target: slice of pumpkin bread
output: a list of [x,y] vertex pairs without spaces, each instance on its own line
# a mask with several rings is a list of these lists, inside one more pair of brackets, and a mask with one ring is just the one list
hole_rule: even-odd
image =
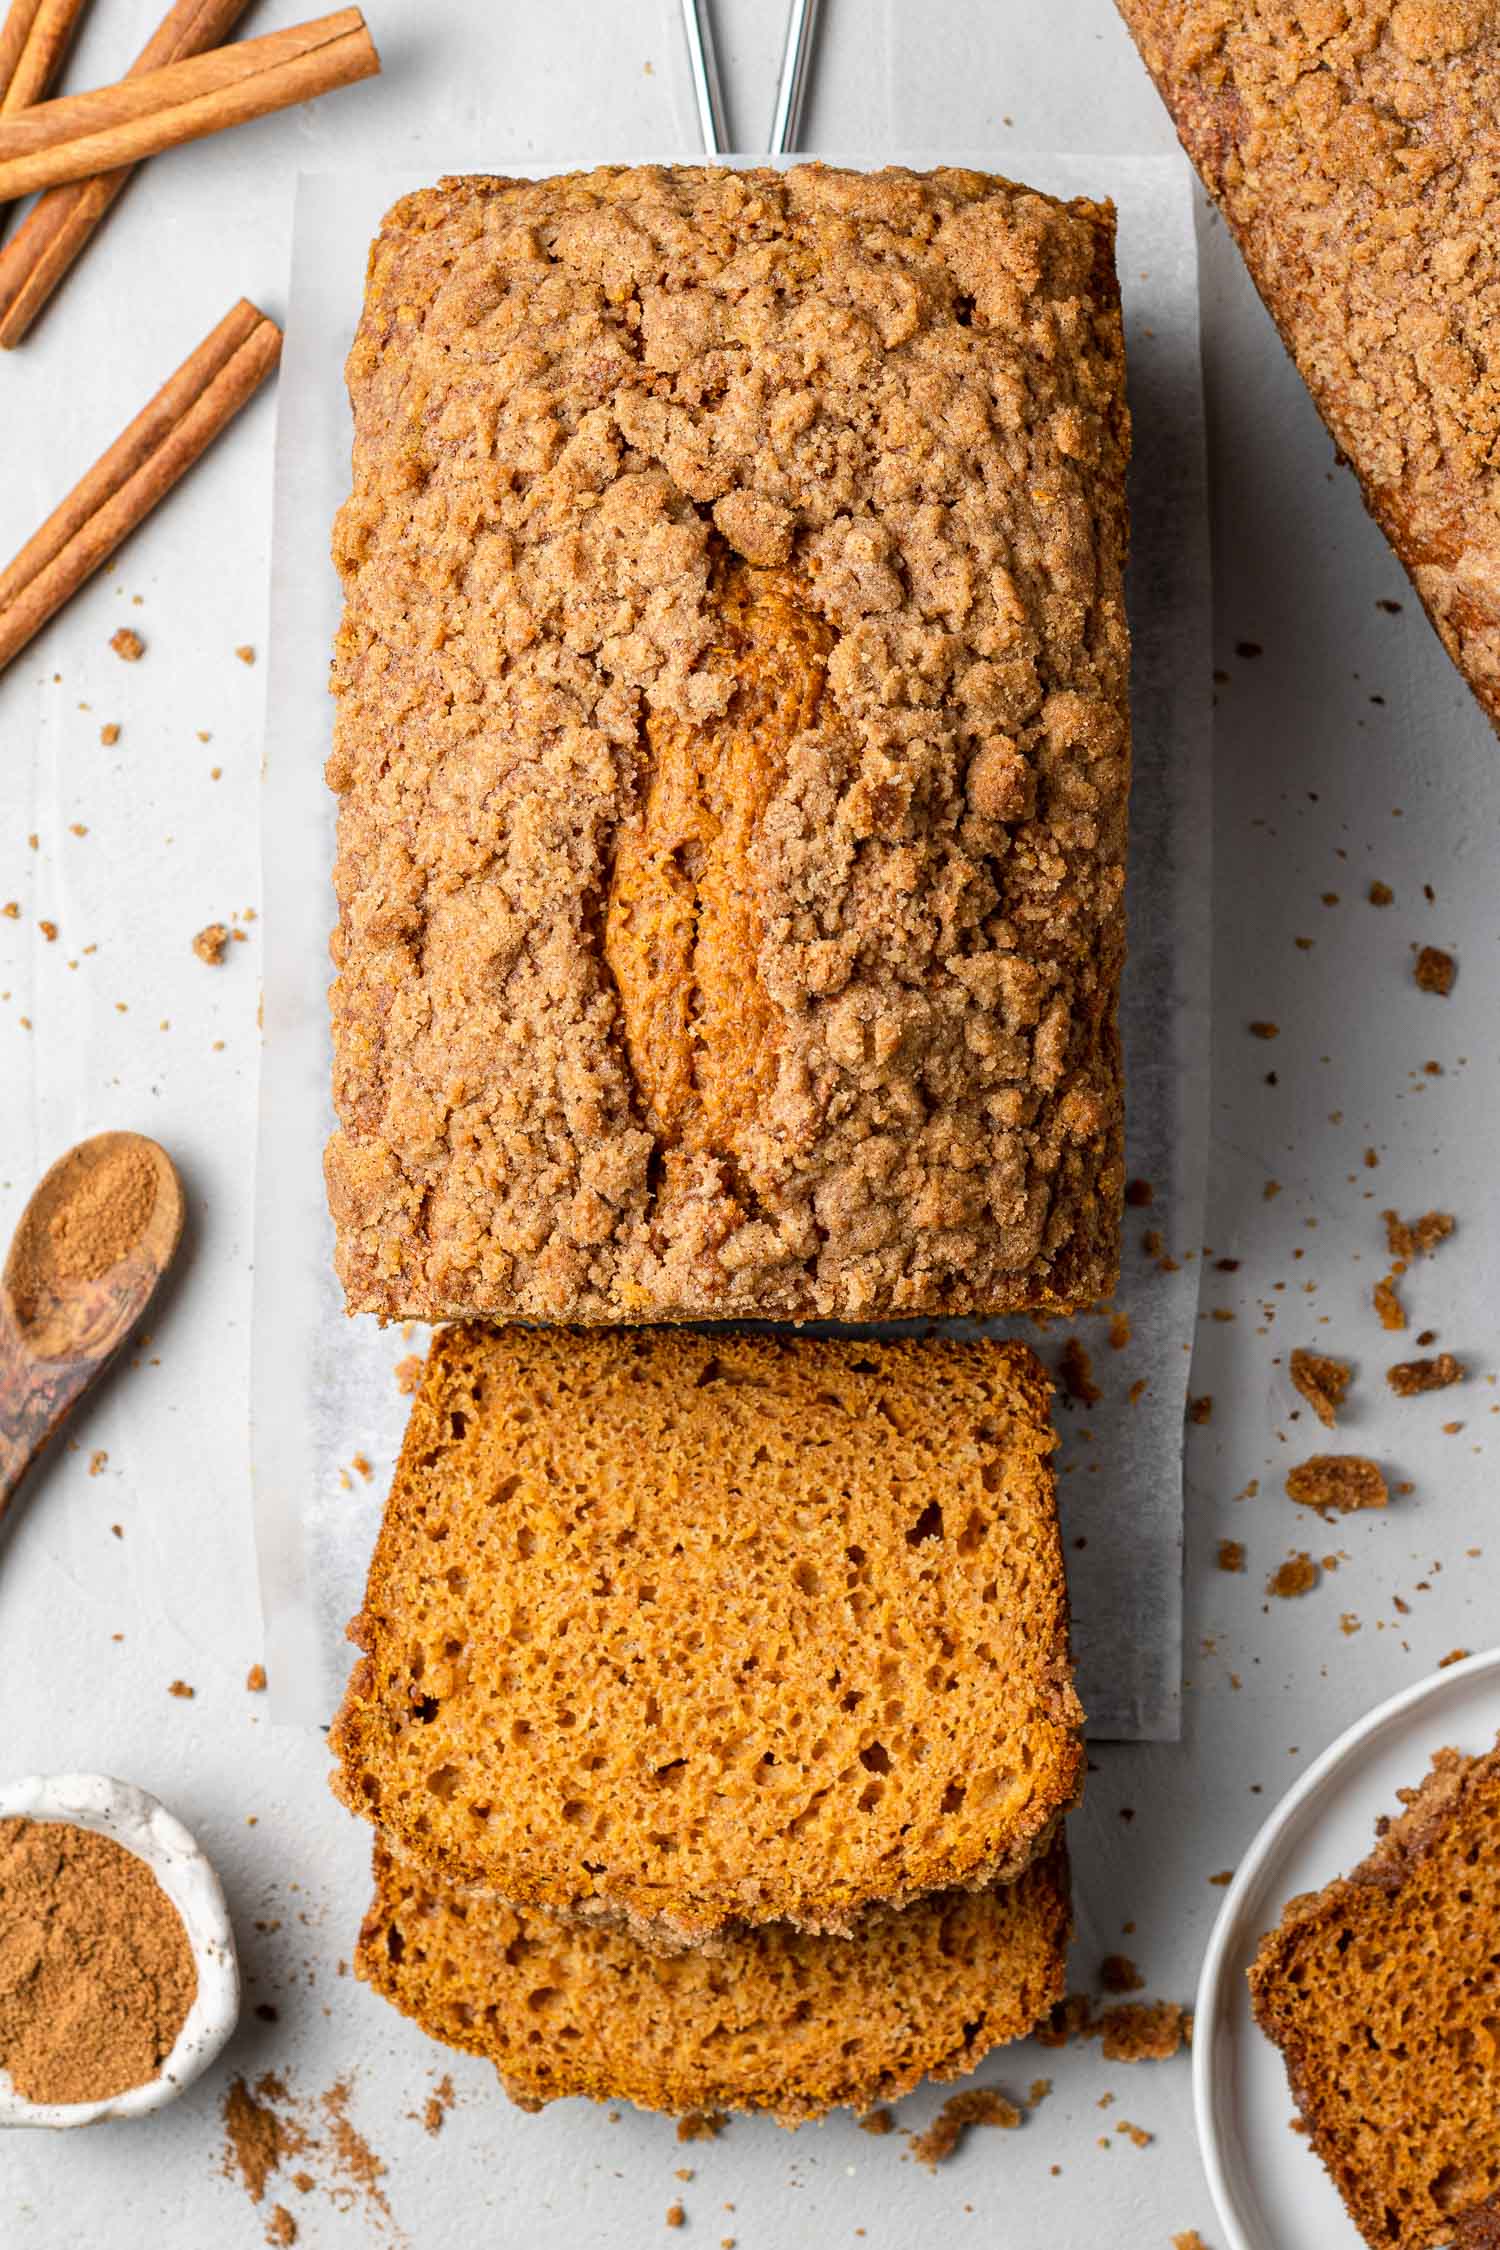
[[1480,1758],[1440,1750],[1422,1787],[1399,1792],[1408,1810],[1382,1825],[1379,1846],[1350,1876],[1290,1902],[1280,1925],[1263,1940],[1249,1977],[1256,2020],[1283,2052],[1292,2091],[1313,2142],[1366,2242],[1383,2250],[1495,2250],[1500,2244],[1500,1749]]
[[735,1925],[787,1920],[807,1930],[844,1931],[864,1907],[1014,1877],[1037,1855],[1080,1788],[1084,1765],[1050,1457],[1049,1380],[1028,1349],[998,1342],[808,1340],[656,1330],[530,1331],[458,1326],[438,1335],[414,1406],[352,1637],[363,1649],[333,1733],[337,1791],[436,1875],[520,1903],[622,1922],[657,1944],[703,1943]]
[[989,2048],[1025,2036],[1063,1996],[1070,1910],[1066,1848],[1060,1831],[1046,1855],[1012,1883],[985,1891],[937,1893],[903,1910],[872,1909],[850,1938],[810,1935],[779,1923],[744,1932],[716,1951],[665,1955],[642,1948],[624,1931],[568,1922],[437,1884],[378,1837],[374,1853],[375,1893],[356,1948],[355,1973],[433,2037],[492,2060],[508,2094],[528,2108],[576,2093],[671,2111],[766,2109],[790,2124],[842,2105],[861,2109],[905,2095],[922,2077],[949,2078],[973,2068]]

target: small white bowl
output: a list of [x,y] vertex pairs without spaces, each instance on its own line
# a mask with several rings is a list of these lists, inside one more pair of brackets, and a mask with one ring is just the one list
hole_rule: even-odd
[[223,1889],[214,1868],[189,1832],[155,1798],[134,1785],[102,1775],[66,1774],[29,1777],[0,1787],[0,1817],[71,1824],[106,1835],[147,1863],[183,1920],[197,1969],[197,1993],[176,2041],[156,2078],[100,2101],[45,2105],[27,2101],[14,2090],[9,2074],[0,2068],[0,2126],[67,2128],[142,2116],[170,2102],[207,2067],[228,2040],[238,2018],[240,1990],[234,1939]]

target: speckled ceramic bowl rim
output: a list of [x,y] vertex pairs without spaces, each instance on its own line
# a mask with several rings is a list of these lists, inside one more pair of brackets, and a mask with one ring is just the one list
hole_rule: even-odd
[[22,2126],[61,2129],[146,2115],[174,2099],[215,2059],[235,2027],[239,2010],[239,1973],[227,1902],[216,1871],[192,1835],[157,1799],[134,1785],[102,1774],[30,1776],[0,1786],[0,1817],[73,1824],[111,1837],[146,1862],[183,1919],[197,1968],[197,1995],[158,2077],[100,2101],[71,2104],[33,2104],[16,2093],[7,2074],[0,2069],[0,2128]]
[[1369,1740],[1401,1727],[1409,1715],[1435,1696],[1455,1691],[1465,1682],[1500,1669],[1500,1648],[1489,1648],[1420,1678],[1365,1713],[1329,1745],[1270,1812],[1238,1867],[1209,1939],[1196,1994],[1193,2052],[1193,2095],[1198,2147],[1228,2250],[1269,2250],[1263,2235],[1246,2224],[1239,2189],[1226,2155],[1226,2140],[1220,2112],[1225,2090],[1219,2079],[1219,2033],[1227,1980],[1236,1974],[1235,1959],[1247,1920],[1267,1926],[1267,1901],[1261,1897],[1267,1866],[1276,1859],[1288,1831],[1314,1824],[1329,1778]]

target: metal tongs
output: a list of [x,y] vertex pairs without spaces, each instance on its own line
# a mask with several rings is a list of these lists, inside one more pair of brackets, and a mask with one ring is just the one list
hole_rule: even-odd
[[[784,155],[795,149],[814,43],[818,0],[792,0],[768,149],[772,155]],[[707,0],[682,0],[682,10],[701,136],[706,155],[720,156],[726,153],[727,134],[721,84]]]

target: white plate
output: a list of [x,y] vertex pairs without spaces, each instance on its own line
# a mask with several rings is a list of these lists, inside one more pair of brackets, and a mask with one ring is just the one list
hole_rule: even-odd
[[1229,2250],[1361,2250],[1361,2239],[1307,2139],[1288,2129],[1295,2108],[1279,2051],[1258,2031],[1251,2013],[1246,1975],[1263,1933],[1278,1922],[1287,1899],[1350,1871],[1374,1846],[1376,1820],[1400,1810],[1397,1790],[1417,1785],[1429,1770],[1429,1754],[1449,1744],[1469,1754],[1491,1750],[1500,1736],[1500,1648],[1470,1658],[1413,1685],[1368,1714],[1332,1744],[1272,1811],[1241,1864],[1212,1934],[1199,1982],[1194,2043],[1194,2099],[1202,2157]]

